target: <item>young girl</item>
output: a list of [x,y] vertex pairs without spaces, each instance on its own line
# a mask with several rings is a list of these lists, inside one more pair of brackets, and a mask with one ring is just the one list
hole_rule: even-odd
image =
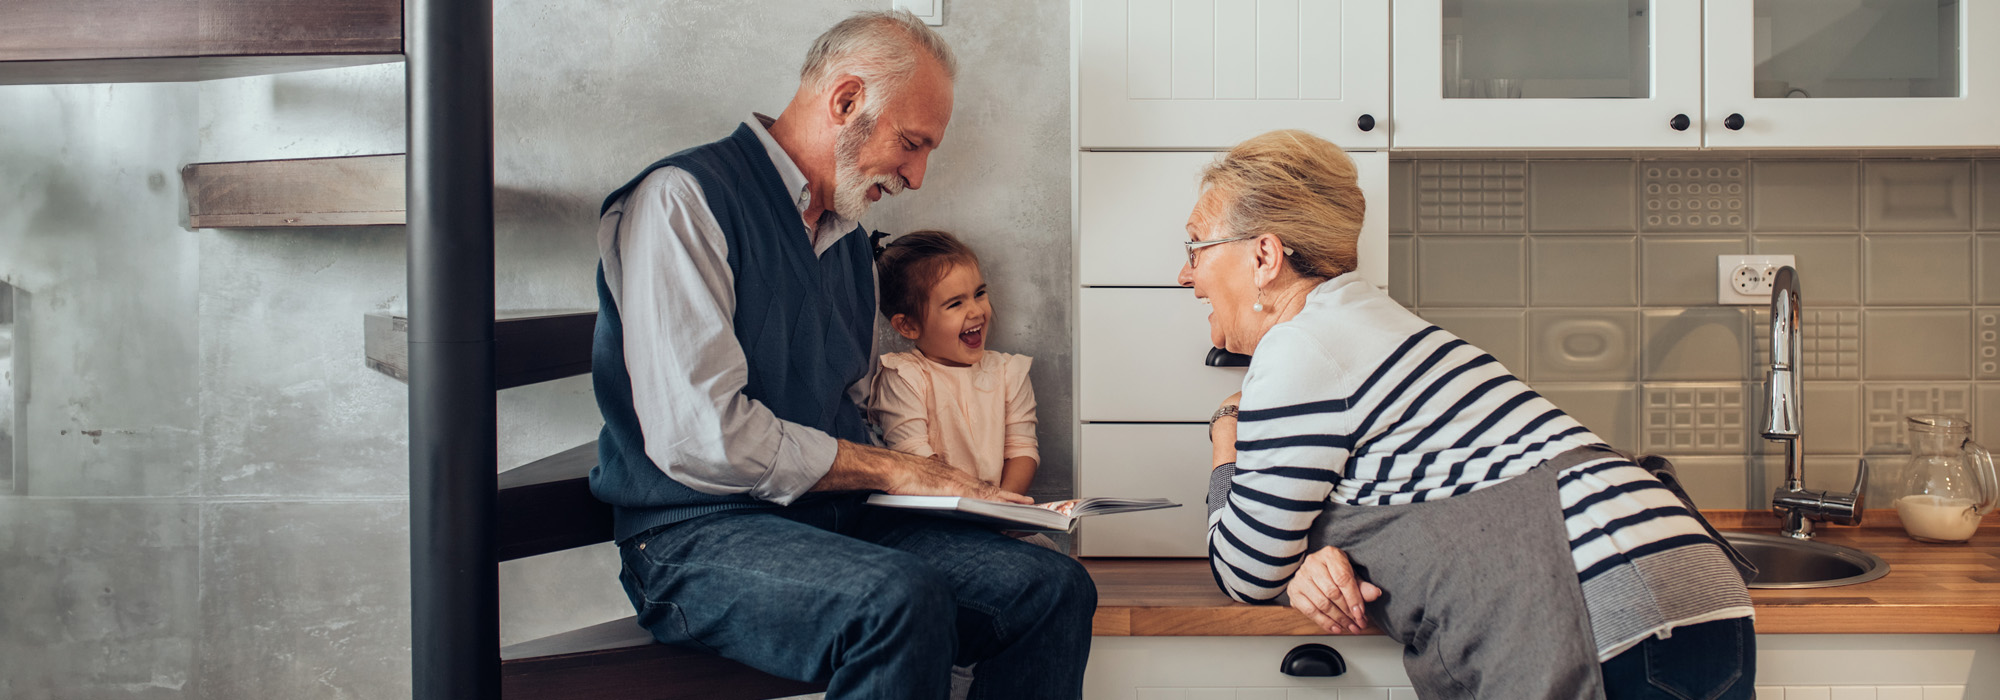
[[868,410],[890,449],[942,460],[1008,492],[1026,493],[1039,464],[1034,395],[1028,377],[1031,357],[986,351],[993,313],[976,255],[953,235],[938,231],[918,231],[890,241],[878,255],[880,310],[899,334],[915,342],[915,350],[883,355]]

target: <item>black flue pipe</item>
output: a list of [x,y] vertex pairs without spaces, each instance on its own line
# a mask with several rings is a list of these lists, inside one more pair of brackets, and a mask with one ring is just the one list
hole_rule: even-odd
[[493,368],[494,264],[492,70],[492,0],[405,0],[407,132],[409,423],[413,697],[419,700],[499,698],[498,570],[494,532],[496,489],[496,393]]

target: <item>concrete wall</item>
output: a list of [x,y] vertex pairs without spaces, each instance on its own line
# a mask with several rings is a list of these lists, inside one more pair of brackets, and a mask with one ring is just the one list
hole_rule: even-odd
[[[409,692],[405,386],[362,367],[361,315],[403,306],[404,238],[401,228],[186,231],[176,168],[193,161],[330,156],[403,150],[403,66],[390,65],[192,84],[0,88],[0,280],[22,289],[27,312],[18,350],[32,364],[15,385],[29,392],[15,489],[0,500],[0,697],[381,698]],[[848,11],[886,7],[885,2],[704,3],[504,1],[496,3],[498,298],[502,308],[593,308],[594,214],[603,194],[659,155],[723,136],[752,110],[775,114],[789,97],[808,41]],[[956,117],[924,188],[880,204],[865,224],[892,233],[930,226],[962,233],[984,254],[997,308],[995,348],[1035,355],[1045,460],[1036,494],[1067,495],[1073,483],[1068,295],[1071,286],[1068,3],[951,3],[945,33],[961,56]],[[511,643],[631,613],[615,581],[616,552],[603,546],[503,565],[503,636]],[[503,391],[500,397],[502,469],[593,439],[600,422],[586,377]]]

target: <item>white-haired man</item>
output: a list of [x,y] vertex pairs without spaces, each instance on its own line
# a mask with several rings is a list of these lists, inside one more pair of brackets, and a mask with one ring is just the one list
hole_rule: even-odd
[[973,698],[1077,698],[1096,600],[1094,585],[1079,564],[1058,553],[967,524],[872,508],[862,502],[866,491],[1027,501],[939,463],[874,447],[861,410],[875,362],[875,289],[870,241],[855,222],[879,198],[922,186],[928,155],[942,143],[951,112],[955,61],[943,40],[907,12],[856,14],[820,36],[808,54],[796,94],[777,119],[752,114],[730,137],[663,158],[606,198],[600,225],[599,315],[593,355],[595,389],[606,422],[591,489],[615,508],[615,533],[624,565],[620,578],[644,625],[661,641],[707,648],[781,677],[826,682],[831,698],[943,698],[949,691],[951,665],[979,664]]

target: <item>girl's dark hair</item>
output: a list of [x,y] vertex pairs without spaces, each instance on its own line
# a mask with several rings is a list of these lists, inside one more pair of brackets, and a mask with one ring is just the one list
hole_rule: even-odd
[[923,320],[929,290],[946,275],[954,264],[978,264],[977,254],[952,234],[934,230],[925,230],[910,233],[890,241],[877,251],[880,293],[879,308],[885,319],[902,313],[919,322]]

